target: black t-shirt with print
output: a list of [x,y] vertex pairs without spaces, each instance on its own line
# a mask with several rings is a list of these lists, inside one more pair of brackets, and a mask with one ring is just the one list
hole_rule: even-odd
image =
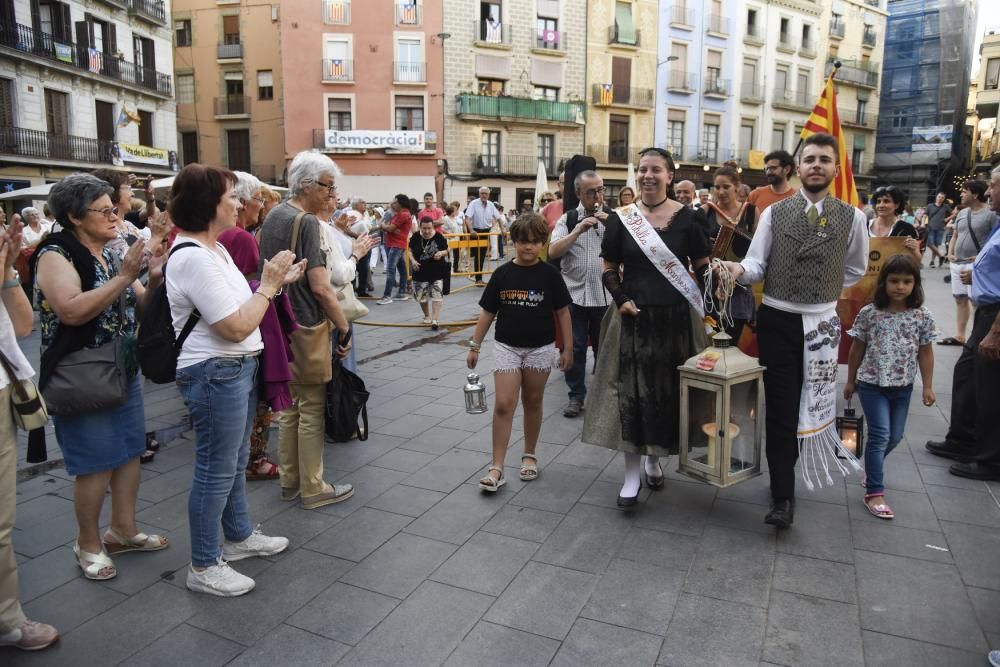
[[448,249],[448,242],[441,233],[435,233],[431,239],[426,240],[417,232],[410,237],[409,246],[412,259],[420,264],[420,269],[412,272],[411,279],[416,282],[430,282],[444,279],[451,270],[446,256],[436,260],[432,257],[437,252]]
[[555,342],[554,312],[569,305],[572,301],[569,292],[558,270],[548,263],[539,261],[530,266],[521,266],[512,261],[500,266],[492,275],[479,302],[483,309],[497,316],[495,340],[513,347],[536,348]]

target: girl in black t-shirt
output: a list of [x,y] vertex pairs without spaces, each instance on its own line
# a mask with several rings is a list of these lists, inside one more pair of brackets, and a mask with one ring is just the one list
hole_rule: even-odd
[[[569,307],[571,298],[559,271],[549,264],[539,260],[539,254],[547,239],[548,228],[544,218],[536,214],[522,215],[511,225],[510,235],[515,247],[515,259],[494,271],[480,301],[481,310],[470,345],[467,363],[470,369],[475,368],[479,359],[479,347],[496,317],[494,380],[496,384],[496,402],[492,428],[493,454],[488,473],[479,483],[481,490],[495,493],[505,482],[503,468],[519,393],[524,410],[524,451],[520,473],[520,480],[531,481],[538,477],[537,458],[534,453],[541,426],[543,392],[557,353],[554,345],[556,320],[564,341],[572,341]],[[572,345],[566,345],[559,356],[559,368],[565,372],[572,366],[573,354]]]

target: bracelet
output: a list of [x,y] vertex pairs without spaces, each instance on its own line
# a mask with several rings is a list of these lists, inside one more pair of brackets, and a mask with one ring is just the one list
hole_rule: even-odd
[[14,279],[5,280],[2,285],[2,289],[6,290],[11,288],[20,286],[20,283],[16,278]]
[[478,352],[481,348],[481,344],[476,342],[470,338],[469,342],[468,344],[471,349]]
[[255,295],[260,295],[265,297],[269,303],[273,300],[274,296],[269,296],[258,290],[253,293]]

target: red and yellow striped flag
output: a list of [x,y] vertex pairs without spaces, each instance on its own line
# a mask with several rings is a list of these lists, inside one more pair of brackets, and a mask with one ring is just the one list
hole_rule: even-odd
[[613,84],[602,84],[600,91],[600,99],[599,104],[603,106],[611,105],[613,102]]
[[800,136],[803,141],[814,134],[823,133],[829,134],[837,139],[838,147],[838,160],[840,167],[839,173],[832,185],[833,195],[837,198],[854,206],[860,205],[850,161],[848,160],[845,139],[837,110],[836,97],[833,81],[836,70],[828,77],[822,93],[804,127]]

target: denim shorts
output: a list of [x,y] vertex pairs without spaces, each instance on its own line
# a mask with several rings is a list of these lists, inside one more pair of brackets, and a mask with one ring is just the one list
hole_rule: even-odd
[[945,229],[928,229],[926,241],[927,245],[936,247],[941,245],[944,241]]
[[129,394],[127,402],[122,406],[81,415],[67,416],[52,415],[57,442],[62,453],[67,472],[74,476],[84,475],[115,470],[145,451],[145,419],[142,386],[140,378],[137,374],[129,384]]

